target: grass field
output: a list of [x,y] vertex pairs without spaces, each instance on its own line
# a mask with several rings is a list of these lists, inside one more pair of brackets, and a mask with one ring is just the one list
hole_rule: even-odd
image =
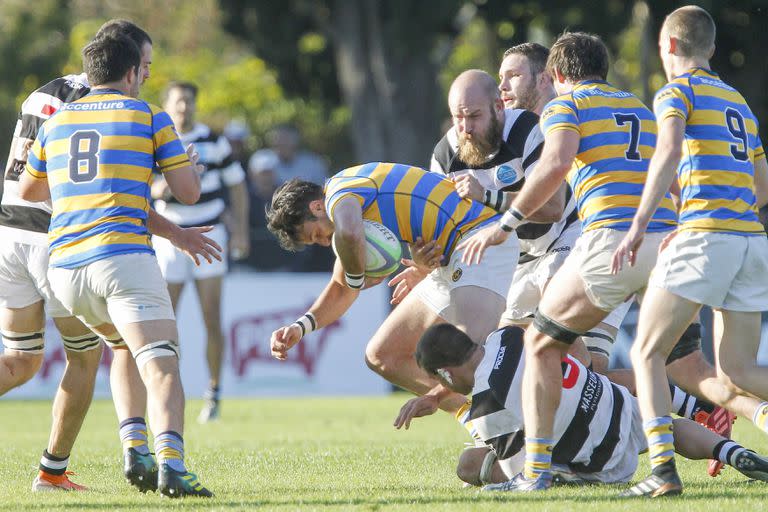
[[[390,425],[406,395],[382,398],[253,400],[226,400],[221,422],[202,426],[192,421],[201,403],[189,401],[186,439],[189,465],[217,496],[211,500],[190,499],[171,501],[152,493],[143,496],[129,487],[120,474],[119,447],[111,402],[99,401],[92,406],[69,466],[78,475],[73,480],[91,487],[91,492],[34,494],[29,490],[41,451],[45,447],[50,423],[50,403],[46,401],[0,401],[0,439],[4,440],[0,468],[0,510],[146,510],[155,508],[194,510],[270,510],[453,511],[546,510],[633,511],[640,510],[747,511],[764,509],[768,486],[750,481],[729,468],[715,480],[706,475],[706,462],[680,462],[682,475],[687,485],[684,496],[660,501],[614,499],[619,487],[559,488],[548,493],[517,496],[482,493],[474,489],[463,489],[454,473],[455,460],[468,437],[453,419],[444,414],[417,420],[408,432],[395,431]],[[745,421],[736,422],[735,438],[759,451],[768,452],[768,439]],[[643,455],[638,476],[645,476],[649,465]]]

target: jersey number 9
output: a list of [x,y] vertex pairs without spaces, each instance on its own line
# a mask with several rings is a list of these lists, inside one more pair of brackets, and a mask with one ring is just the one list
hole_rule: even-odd
[[96,177],[98,172],[98,154],[100,142],[100,134],[93,130],[87,130],[85,131],[77,131],[70,137],[69,160],[69,174],[70,180],[74,183],[84,183],[93,181]]
[[730,145],[730,150],[733,158],[739,161],[747,161],[749,157],[747,149],[748,147],[748,136],[743,117],[740,112],[732,108],[726,108],[725,113],[726,125],[731,135],[740,142]]

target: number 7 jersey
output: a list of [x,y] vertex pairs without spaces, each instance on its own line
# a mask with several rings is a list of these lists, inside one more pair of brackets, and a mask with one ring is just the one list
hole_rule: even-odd
[[147,252],[153,253],[146,224],[150,198],[150,180],[155,164],[162,173],[191,165],[168,115],[158,107],[109,89],[95,89],[84,97],[64,106],[42,126],[28,157],[26,170],[34,179],[47,179],[51,191],[52,215],[49,231],[50,266],[75,269],[101,259],[121,254]]
[[745,236],[766,234],[758,218],[754,181],[754,162],[766,157],[758,133],[758,122],[741,94],[723,81],[712,71],[696,68],[674,79],[655,94],[654,109],[659,122],[670,117],[679,117],[686,122],[681,161],[678,168],[678,179],[681,189],[680,230],[727,233]]
[[[578,150],[567,178],[575,196],[583,232],[604,227],[624,231],[628,230],[638,207],[647,177],[648,166],[656,144],[656,123],[652,112],[634,95],[616,88],[604,81],[581,81],[569,93],[555,98],[545,106],[540,121],[546,147],[548,135],[557,130],[566,129],[576,131],[580,137]],[[652,218],[646,231],[657,232],[674,229],[677,217],[669,192],[667,193]]]

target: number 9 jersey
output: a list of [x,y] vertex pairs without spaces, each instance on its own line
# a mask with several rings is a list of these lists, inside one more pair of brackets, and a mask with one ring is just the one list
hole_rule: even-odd
[[[546,146],[548,135],[557,130],[566,129],[576,131],[580,137],[579,146],[567,179],[574,193],[583,232],[604,227],[622,231],[628,230],[638,207],[646,180],[649,163],[656,144],[656,123],[652,112],[633,94],[618,89],[604,81],[590,80],[577,83],[570,93],[557,97],[548,103],[543,110],[540,123]],[[677,214],[668,192],[648,224],[647,232],[659,232],[673,229],[676,225]]]
[[654,108],[658,122],[675,115],[686,122],[685,137],[682,147],[682,156],[678,169],[678,180],[681,188],[680,231],[719,232],[745,236],[766,234],[758,219],[754,183],[754,161],[766,157],[758,133],[758,122],[741,94],[723,81],[712,71],[696,68],[674,79],[656,93]]
[[150,181],[154,165],[162,172],[168,172],[191,164],[168,115],[160,108],[110,89],[97,89],[80,99],[64,106],[42,126],[28,157],[26,171],[35,179],[47,179],[51,191],[52,215],[49,233],[51,267],[76,268],[101,259],[121,254],[148,252],[153,253],[146,224],[150,198]]

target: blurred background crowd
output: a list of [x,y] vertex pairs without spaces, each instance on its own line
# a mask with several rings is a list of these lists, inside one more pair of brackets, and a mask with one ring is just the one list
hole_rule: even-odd
[[[157,0],[1,0],[0,11],[0,133],[5,133],[8,146],[21,101],[34,89],[62,74],[81,72],[80,50],[105,20],[117,17],[130,19],[146,29],[155,42],[151,78],[143,85],[141,98],[161,105],[161,92],[171,80],[188,81],[198,85],[197,118],[225,135],[246,172],[250,203],[250,255],[239,264],[260,271],[329,271],[332,255],[319,247],[287,258],[265,228],[264,209],[275,188],[288,179],[299,176],[319,183],[340,169],[360,162],[382,160],[428,166],[432,149],[447,127],[446,89],[458,72],[477,67],[495,75],[504,49],[527,40],[549,45],[563,29],[595,32],[605,40],[612,52],[611,82],[637,94],[648,103],[665,80],[657,56],[655,36],[665,13],[686,2],[662,0],[594,0],[577,6],[566,0],[281,0]],[[713,68],[743,93],[762,123],[762,139],[768,142],[768,93],[768,67],[764,49],[768,48],[768,2],[764,0],[707,0],[696,2],[712,13],[719,28]]]

